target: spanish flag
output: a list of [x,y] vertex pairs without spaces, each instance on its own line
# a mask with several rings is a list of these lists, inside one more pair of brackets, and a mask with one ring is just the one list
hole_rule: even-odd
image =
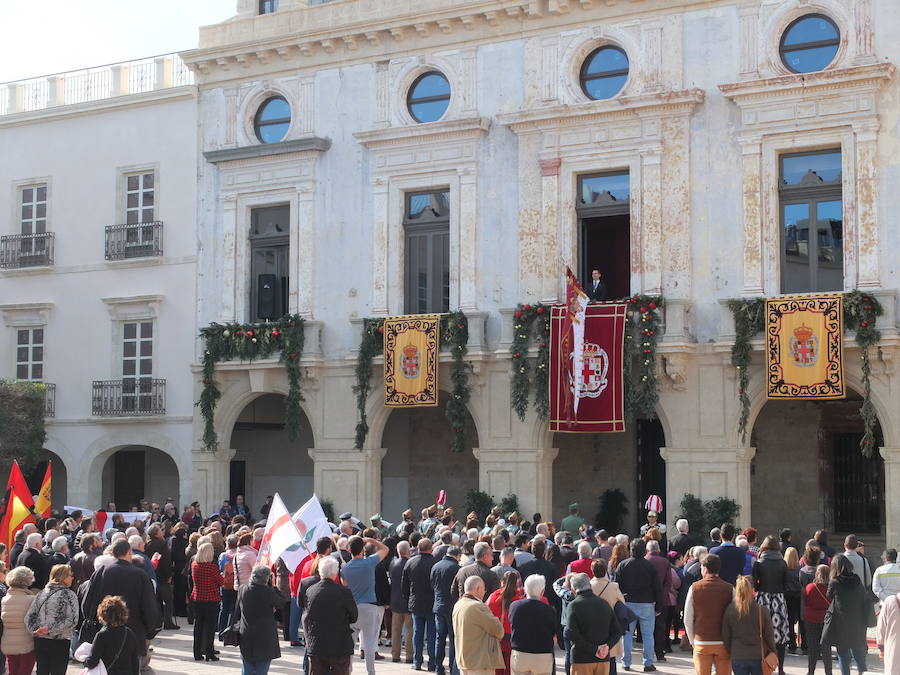
[[43,518],[47,518],[51,516],[52,500],[52,461],[48,461],[46,472],[36,501],[34,511],[37,516]]
[[11,548],[16,531],[20,529],[27,523],[36,523],[32,510],[34,506],[34,502],[23,475],[16,461],[14,459],[6,489],[2,512],[0,516],[0,540]]

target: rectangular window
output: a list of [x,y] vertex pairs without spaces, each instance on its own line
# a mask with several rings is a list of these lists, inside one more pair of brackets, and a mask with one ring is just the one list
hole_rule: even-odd
[[406,283],[405,311],[410,314],[427,313],[445,313],[449,311],[450,303],[449,244],[449,190],[434,190],[425,192],[407,193],[405,197],[404,226],[405,233]]
[[818,152],[789,154],[781,156],[779,184],[782,236],[781,293],[799,293],[843,290],[843,229],[840,149]]
[[279,0],[259,0],[259,13],[260,15],[273,13],[278,10]]
[[[630,173],[625,171],[582,175],[578,177],[576,202],[575,206],[579,219],[579,271],[582,285],[593,301],[611,300],[630,296],[631,271],[630,238],[631,229],[630,216]],[[599,272],[599,279],[594,279],[593,270]]]
[[155,209],[155,175],[153,171],[129,174],[125,176],[125,224],[149,223],[154,221]]
[[150,409],[152,402],[153,355],[153,321],[123,322],[122,350],[122,410],[145,410]]
[[16,333],[16,380],[43,381],[44,349],[44,328],[34,328],[17,328]]
[[256,208],[251,211],[251,222],[250,241],[251,247],[250,322],[259,322],[278,319],[288,313],[289,271],[289,244],[290,210],[289,204],[271,207]]
[[25,235],[45,233],[47,229],[47,188],[45,184],[26,187],[21,189],[20,222],[20,233]]

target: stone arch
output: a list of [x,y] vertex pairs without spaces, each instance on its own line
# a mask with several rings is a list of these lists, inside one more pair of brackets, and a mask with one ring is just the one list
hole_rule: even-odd
[[[224,388],[215,412],[215,428],[220,447],[226,448],[231,447],[231,436],[236,421],[245,408],[255,399],[268,394],[276,394],[287,397],[288,392],[287,383],[270,385],[263,391],[253,391],[245,377],[233,383]],[[311,413],[308,403],[300,402],[299,406],[308,423],[314,442],[320,435],[313,422],[315,418]]]
[[239,494],[244,496],[247,505],[253,513],[258,513],[267,496],[278,492],[289,509],[299,507],[314,491],[314,464],[309,451],[315,447],[315,440],[306,412],[302,411],[299,437],[291,442],[284,427],[285,415],[285,394],[278,392],[254,392],[235,419],[234,425],[228,434],[229,448],[235,451],[229,463],[228,483],[219,499],[234,499]]
[[829,70],[846,66],[848,61],[857,54],[852,32],[858,29],[852,15],[845,6],[835,0],[812,0],[808,2],[782,2],[764,22],[758,35],[760,56],[765,65],[778,75],[794,75],[783,63],[779,52],[782,35],[789,25],[798,18],[808,14],[822,14],[830,18],[838,27],[841,38],[838,50],[833,61],[825,70]]
[[50,449],[51,445],[60,448],[48,438],[39,454],[39,458],[35,465],[25,473],[25,478],[32,495],[38,495],[46,470],[48,461],[52,461],[51,494],[52,509],[56,512],[61,512],[66,504],[68,496],[68,469],[65,461],[60,453]]

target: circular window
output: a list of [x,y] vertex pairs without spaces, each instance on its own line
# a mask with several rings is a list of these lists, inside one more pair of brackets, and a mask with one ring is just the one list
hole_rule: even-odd
[[449,107],[451,91],[449,81],[442,73],[435,71],[430,71],[420,76],[415,80],[410,88],[407,100],[408,109],[412,118],[421,123],[433,122],[441,119]]
[[580,83],[585,95],[594,100],[599,100],[612,98],[621,91],[627,79],[629,71],[629,63],[627,55],[622,49],[612,46],[603,46],[591,53],[587,58],[582,66],[580,74]]
[[284,97],[276,96],[268,99],[260,106],[254,121],[254,129],[259,140],[264,143],[273,143],[281,141],[286,134],[291,122],[291,114],[290,107]]
[[822,70],[834,60],[840,44],[840,33],[834,22],[824,15],[810,14],[796,20],[790,24],[781,39],[780,52],[783,63],[791,71],[797,73],[808,73]]

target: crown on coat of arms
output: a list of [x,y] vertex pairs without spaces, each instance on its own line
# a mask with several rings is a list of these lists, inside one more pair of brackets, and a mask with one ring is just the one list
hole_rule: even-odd
[[583,354],[585,358],[596,357],[600,355],[601,349],[598,344],[590,343],[584,343]]
[[416,356],[418,351],[417,347],[412,344],[407,344],[403,349],[404,355],[408,358],[412,358]]
[[808,342],[813,335],[814,331],[810,328],[803,324],[796,328],[793,333],[797,340],[801,342]]

